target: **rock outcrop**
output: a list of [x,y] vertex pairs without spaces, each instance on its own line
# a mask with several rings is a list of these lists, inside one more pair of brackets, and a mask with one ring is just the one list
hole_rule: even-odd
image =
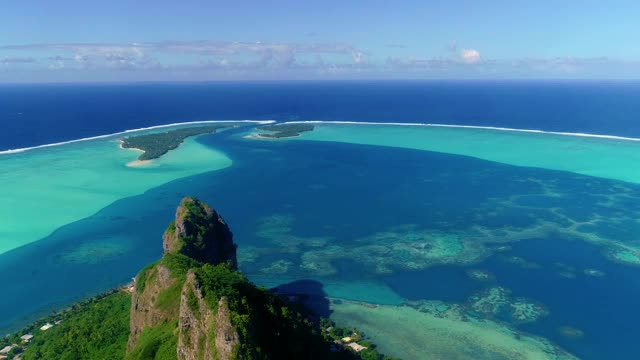
[[189,272],[181,293],[180,315],[178,327],[179,331],[179,337],[177,350],[179,359],[192,360],[203,359],[231,359],[234,347],[239,346],[239,336],[231,321],[227,300],[224,296],[218,303],[217,314],[207,306],[201,293],[199,284],[193,272]]
[[130,317],[130,334],[128,344],[129,351],[134,349],[144,329],[177,321],[178,327],[176,334],[178,338],[177,354],[179,359],[230,359],[234,349],[239,343],[239,336],[232,324],[227,300],[223,297],[219,300],[217,309],[212,309],[205,301],[194,271],[182,268],[194,260],[193,264],[206,264],[217,265],[226,262],[232,270],[237,270],[236,246],[231,232],[221,216],[207,205],[194,198],[188,197],[182,200],[176,212],[175,221],[170,224],[163,237],[164,256],[162,260],[139,273],[135,280]]
[[237,269],[236,246],[233,242],[233,236],[223,218],[215,211],[205,204],[191,197],[184,198],[176,212],[175,222],[170,225],[163,237],[164,254],[171,253],[180,253],[198,261],[215,265],[224,262],[230,262],[233,269]]
[[222,297],[218,303],[218,311],[215,324],[216,324],[216,330],[215,347],[217,351],[219,359],[231,359],[236,346],[239,346],[239,336],[235,328],[231,322],[231,313],[229,307],[227,297]]
[[[193,198],[185,198],[181,203],[174,222],[164,235],[164,257],[147,266],[136,276],[132,290],[119,291],[98,299],[93,299],[64,315],[64,322],[30,344],[24,355],[31,359],[86,358],[96,359],[111,358],[130,360],[168,359],[193,360],[282,359],[339,359],[352,358],[343,352],[335,352],[335,348],[312,323],[312,315],[273,292],[253,284],[237,269],[235,247],[231,233],[222,218],[209,207]],[[366,358],[379,358],[374,354]],[[295,283],[292,288],[302,288]]]
[[[177,281],[171,277],[170,270],[162,264],[158,264],[142,273],[136,277],[136,284],[137,288],[132,292],[132,301],[130,315],[130,334],[128,344],[128,349],[132,349],[142,332],[145,328],[155,326],[166,320],[171,315],[165,310],[161,310],[157,305],[157,300],[160,294],[172,286]],[[144,281],[144,284],[139,282]]]

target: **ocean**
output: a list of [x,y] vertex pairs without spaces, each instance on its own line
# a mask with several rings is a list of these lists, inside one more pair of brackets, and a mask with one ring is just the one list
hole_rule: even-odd
[[[386,354],[407,358],[497,359],[534,358],[628,359],[638,357],[636,324],[640,317],[635,305],[640,301],[640,146],[640,83],[634,82],[327,82],[65,85],[0,85],[0,254],[0,280],[3,285],[0,310],[0,332],[8,332],[79,299],[130,281],[140,268],[162,255],[161,236],[182,196],[195,195],[219,210],[233,230],[241,270],[253,281],[268,287],[317,280],[332,301],[327,314],[343,325],[360,327]],[[315,130],[293,139],[265,140],[246,138],[260,123],[244,122],[237,128],[191,139],[145,168],[126,167],[139,153],[118,148],[117,138],[135,133],[116,134],[127,130],[160,131],[178,126],[148,129],[153,126],[208,120],[239,120],[291,122],[315,121]],[[417,124],[461,125],[466,127],[426,126]],[[52,143],[66,144],[18,151]],[[97,136],[94,140],[64,143]]]
[[243,119],[261,120],[274,119],[285,121],[314,120],[392,122],[432,122],[450,124],[490,126],[640,137],[640,127],[638,123],[640,82],[548,81],[501,81],[361,82],[226,83],[176,84],[47,85],[0,85],[0,119],[3,129],[0,135],[0,149],[19,148],[112,133],[125,130],[177,122],[220,119],[238,120]]

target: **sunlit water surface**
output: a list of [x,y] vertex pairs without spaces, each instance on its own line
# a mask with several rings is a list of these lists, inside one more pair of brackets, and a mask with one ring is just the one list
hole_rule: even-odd
[[626,359],[636,356],[637,323],[640,319],[636,306],[640,301],[640,191],[637,158],[639,142],[472,129],[377,126],[323,125],[297,139],[272,141],[242,138],[249,129],[232,130],[191,140],[150,167],[133,169],[124,166],[138,154],[122,149],[111,139],[0,157],[2,198],[11,200],[11,206],[2,206],[3,225],[0,270],[3,286],[0,326],[5,332],[78,299],[129,281],[143,265],[162,256],[161,236],[182,196],[195,195],[221,212],[235,233],[241,270],[256,283],[273,286],[309,278],[321,282],[331,301],[331,316],[345,326],[357,326],[373,338],[383,352],[406,358],[488,359],[547,358]]

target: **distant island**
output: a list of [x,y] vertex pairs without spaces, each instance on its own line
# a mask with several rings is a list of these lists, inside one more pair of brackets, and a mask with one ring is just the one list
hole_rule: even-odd
[[140,270],[132,284],[85,301],[61,313],[55,314],[0,340],[1,357],[11,359],[128,359],[132,360],[153,359],[218,359],[311,359],[378,360],[391,359],[378,353],[375,348],[357,329],[340,328],[328,320],[316,317],[293,296],[254,286],[237,269],[236,248],[231,231],[223,219],[217,212],[195,198],[184,198],[176,212],[175,221],[171,222],[163,236],[164,257]]
[[177,148],[186,138],[193,136],[213,133],[220,129],[229,127],[232,125],[212,125],[206,126],[182,128],[164,132],[132,136],[121,139],[121,147],[127,149],[136,149],[144,152],[138,158],[139,161],[146,161],[158,158],[166,153],[170,150]]
[[314,131],[314,125],[308,124],[277,124],[273,125],[267,125],[256,128],[261,131],[267,131],[258,133],[257,137],[268,138],[283,138],[299,136],[303,132]]

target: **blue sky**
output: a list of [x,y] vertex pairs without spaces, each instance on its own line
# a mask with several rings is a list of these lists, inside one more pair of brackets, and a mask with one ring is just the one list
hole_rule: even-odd
[[380,1],[376,0],[270,1],[239,0],[233,1],[148,1],[4,0],[0,14],[0,82],[80,81],[215,80],[332,79],[420,79],[587,78],[640,79],[640,2],[628,0],[597,1],[589,0],[518,0]]

